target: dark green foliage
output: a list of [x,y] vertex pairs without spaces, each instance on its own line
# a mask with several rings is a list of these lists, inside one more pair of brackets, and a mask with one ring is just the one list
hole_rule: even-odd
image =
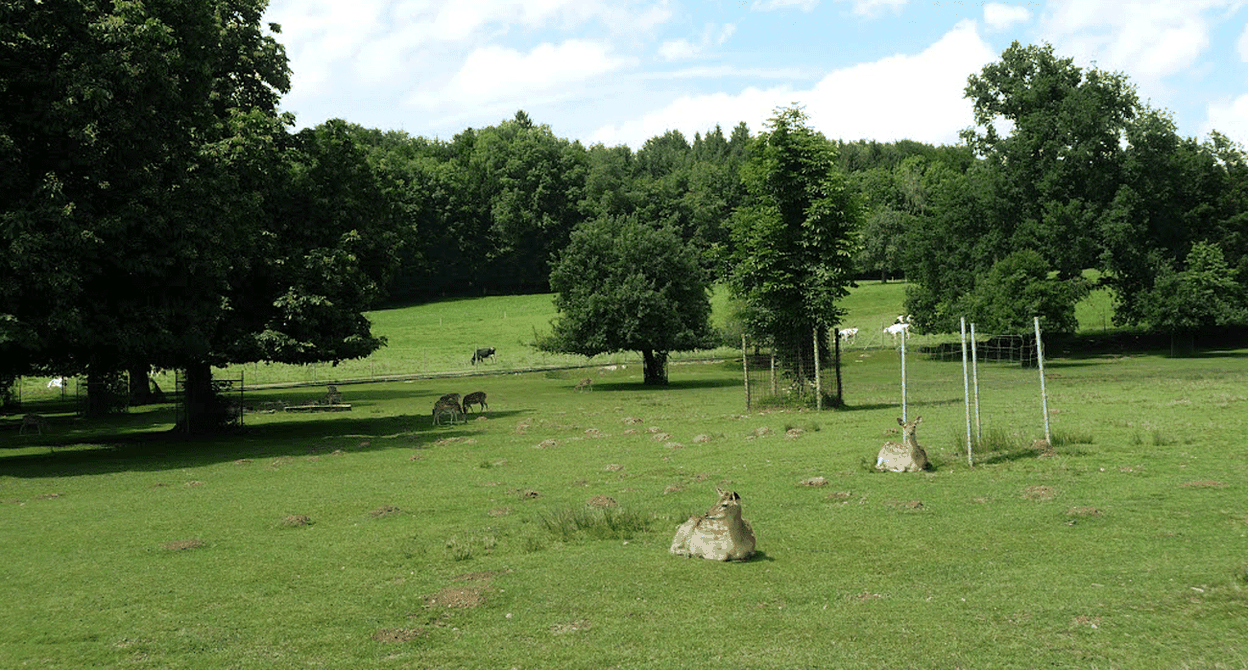
[[741,172],[749,197],[734,215],[731,287],[744,306],[742,314],[747,332],[777,347],[783,364],[801,384],[813,375],[813,347],[808,346],[818,328],[825,341],[820,350],[827,352],[826,331],[839,323],[845,312],[838,304],[853,283],[853,262],[862,216],[857,197],[838,166],[835,146],[807,125],[807,116],[798,108],[779,109],[766,130],[749,145],[748,159]]
[[668,352],[714,347],[714,333],[709,321],[711,309],[707,282],[699,265],[697,251],[684,243],[671,227],[654,228],[638,221],[635,217],[604,217],[579,226],[553,266],[550,279],[560,317],[553,324],[553,333],[537,342],[543,350],[591,356],[616,351],[641,351],[645,360],[645,383],[665,386],[667,382],[666,361]]

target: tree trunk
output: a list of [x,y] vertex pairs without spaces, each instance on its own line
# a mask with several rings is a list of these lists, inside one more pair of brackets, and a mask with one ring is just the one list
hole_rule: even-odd
[[153,397],[149,375],[149,366],[133,366],[128,370],[129,382],[129,394],[131,405],[143,405],[153,403]]
[[88,368],[86,388],[87,392],[85,414],[89,417],[99,417],[126,411],[128,405],[128,395],[120,372],[106,365],[92,364]]
[[658,352],[647,350],[642,352],[643,356],[643,376],[645,385],[654,386],[667,386],[668,384],[666,363],[668,354],[665,352]]
[[185,371],[184,392],[183,402],[185,407],[185,412],[177,429],[200,434],[217,432],[226,426],[226,407],[223,399],[217,396],[213,387],[211,369],[207,362],[188,365]]

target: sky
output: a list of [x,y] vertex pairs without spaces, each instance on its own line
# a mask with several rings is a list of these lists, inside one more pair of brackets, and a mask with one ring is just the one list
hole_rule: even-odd
[[279,24],[293,75],[282,109],[295,114],[300,129],[338,118],[366,127],[449,140],[465,129],[492,126],[524,110],[535,123],[548,125],[556,136],[591,144],[642,146],[646,140],[676,129],[690,139],[719,125],[726,135],[742,121],[756,134],[779,107],[802,105],[812,127],[833,139],[957,144],[959,131],[973,125],[972,106],[963,96],[967,78],[998,59],[1011,43],[1051,44],[1059,57],[1073,59],[1077,67],[1124,73],[1147,105],[1170,112],[1180,135],[1205,140],[1212,129],[1248,146],[1248,0],[1059,0],[998,2],[891,0],[352,0],[271,0],[263,21]]

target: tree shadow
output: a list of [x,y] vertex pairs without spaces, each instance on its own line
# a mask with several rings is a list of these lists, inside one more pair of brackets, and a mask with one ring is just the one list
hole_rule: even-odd
[[[133,472],[158,472],[248,460],[394,450],[424,450],[447,438],[478,437],[484,432],[473,426],[477,415],[469,414],[467,422],[450,425],[433,425],[431,415],[422,413],[374,417],[351,416],[347,411],[317,416],[295,415],[289,420],[247,423],[247,414],[242,428],[217,434],[195,435],[173,430],[173,408],[146,412],[142,416],[125,415],[89,421],[75,418],[58,420],[54,433],[33,436],[20,442],[6,439],[6,449],[0,449],[0,472],[19,478],[43,478]],[[485,412],[489,420],[501,420],[525,413],[517,410]],[[66,432],[64,428],[75,423],[81,426]]]

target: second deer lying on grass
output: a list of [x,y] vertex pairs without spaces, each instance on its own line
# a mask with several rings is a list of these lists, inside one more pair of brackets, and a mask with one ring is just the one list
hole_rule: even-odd
[[722,561],[748,559],[754,552],[756,542],[752,527],[741,515],[740,497],[736,492],[717,489],[719,500],[706,514],[692,517],[678,528],[669,551],[674,555],[693,556]]
[[877,470],[896,472],[916,472],[928,469],[929,461],[925,450],[918,443],[915,433],[917,425],[922,421],[921,416],[910,422],[905,422],[900,418],[896,419],[902,428],[903,436],[903,444],[898,444],[891,441],[886,442],[878,453],[876,465]]

